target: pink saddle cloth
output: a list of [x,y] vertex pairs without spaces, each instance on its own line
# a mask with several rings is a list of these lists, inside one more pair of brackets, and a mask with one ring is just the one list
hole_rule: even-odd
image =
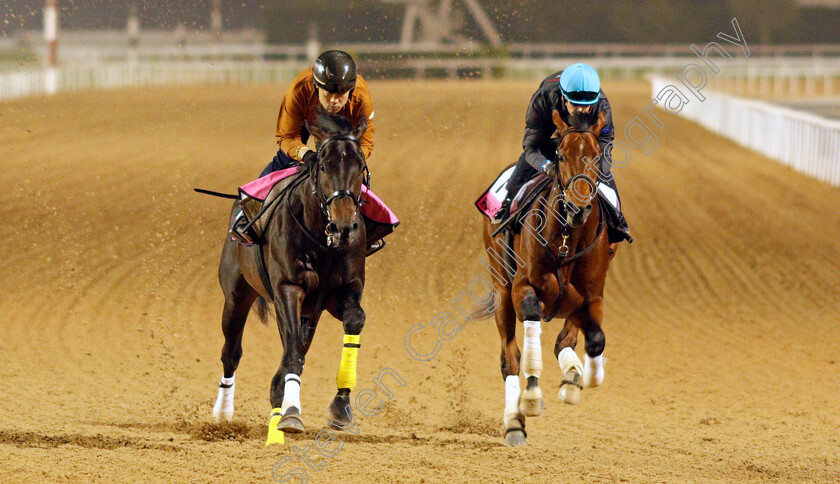
[[[398,225],[399,220],[390,208],[370,190],[363,184],[361,198],[363,202],[360,209],[361,213],[370,220],[383,224]],[[271,173],[240,187],[240,192],[260,201],[264,201],[275,184],[284,179],[298,172],[299,166],[293,167]]]
[[512,166],[502,171],[494,182],[482,195],[474,204],[480,212],[487,217],[492,219],[501,207],[502,203],[508,192],[507,188],[508,182],[516,166]]

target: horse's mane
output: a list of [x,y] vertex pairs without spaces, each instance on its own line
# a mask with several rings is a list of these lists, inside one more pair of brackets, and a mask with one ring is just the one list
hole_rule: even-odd
[[319,109],[316,115],[315,123],[312,123],[330,136],[343,135],[352,132],[353,127],[349,120],[342,116],[338,115],[331,115],[325,111]]
[[[312,123],[306,122],[311,131],[316,130],[322,133],[323,139],[318,140],[318,149],[323,141],[328,137],[339,136],[349,134],[353,131],[353,127],[349,120],[339,115],[331,115],[325,110],[319,107],[316,112],[315,120]],[[308,172],[312,167],[306,164],[305,168]]]
[[595,116],[590,113],[586,113],[579,111],[570,115],[569,120],[569,125],[572,129],[576,129],[587,130],[594,124],[597,119]]

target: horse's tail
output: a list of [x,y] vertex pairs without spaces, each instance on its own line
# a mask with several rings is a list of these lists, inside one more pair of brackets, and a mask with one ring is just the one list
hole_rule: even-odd
[[261,321],[264,325],[268,325],[268,321],[269,307],[268,301],[262,297],[258,297],[256,304],[256,312]]
[[494,315],[495,309],[498,305],[500,301],[500,296],[497,291],[493,291],[492,296],[494,297],[488,297],[486,302],[477,305],[471,314],[471,318],[479,320],[487,319]]

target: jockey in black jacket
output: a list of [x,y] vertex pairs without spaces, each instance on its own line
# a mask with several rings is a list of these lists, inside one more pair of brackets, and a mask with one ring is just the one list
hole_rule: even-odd
[[526,117],[526,127],[523,142],[523,152],[508,183],[508,194],[493,221],[494,225],[500,224],[509,214],[511,202],[523,184],[541,171],[546,171],[555,158],[557,145],[551,137],[557,129],[552,120],[552,110],[557,109],[564,121],[568,124],[570,115],[580,111],[596,119],[601,112],[605,113],[606,121],[598,137],[602,153],[599,164],[601,176],[599,190],[614,212],[606,217],[615,239],[632,241],[627,224],[622,214],[616,184],[611,172],[610,144],[615,137],[610,105],[600,86],[600,80],[596,71],[589,65],[577,63],[546,78],[531,98]]

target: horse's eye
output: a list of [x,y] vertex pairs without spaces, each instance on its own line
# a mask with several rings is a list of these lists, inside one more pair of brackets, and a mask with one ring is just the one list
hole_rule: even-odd
[[558,161],[560,162],[564,162],[565,160],[565,155],[561,153],[558,153]]
[[321,164],[319,165],[319,169],[321,172],[325,172],[326,170],[325,165]]

